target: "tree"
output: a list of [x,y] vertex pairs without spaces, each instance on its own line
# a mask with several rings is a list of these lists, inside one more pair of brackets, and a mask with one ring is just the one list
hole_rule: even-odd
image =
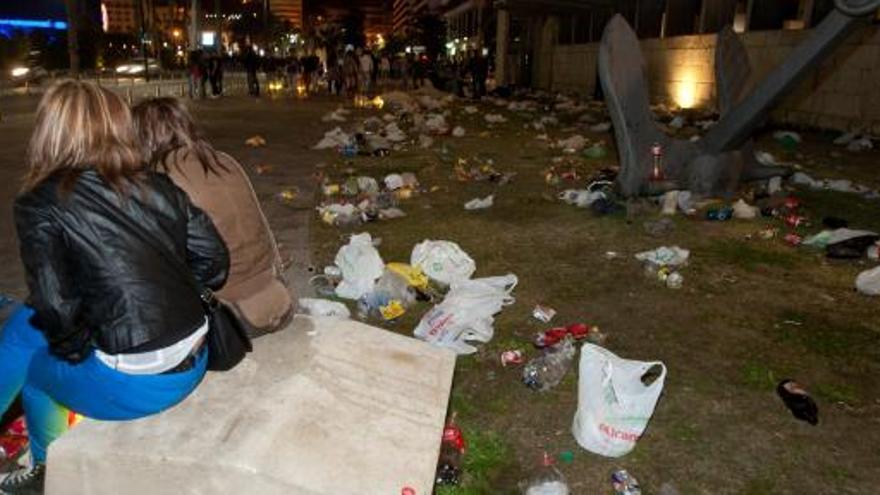
[[80,10],[78,0],[65,0],[65,7],[67,12],[68,38],[67,42],[70,65],[70,72],[73,77],[78,77],[80,69],[79,40],[78,38]]

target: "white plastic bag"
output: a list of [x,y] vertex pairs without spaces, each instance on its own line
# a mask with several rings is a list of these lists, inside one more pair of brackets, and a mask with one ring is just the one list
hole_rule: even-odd
[[336,295],[342,298],[356,300],[373,290],[376,280],[382,276],[385,265],[378,252],[373,245],[369,232],[351,236],[349,244],[341,247],[335,259],[335,263],[341,271],[343,279],[336,288]]
[[466,280],[453,284],[443,301],[425,314],[413,333],[416,337],[436,345],[449,348],[459,354],[470,354],[476,352],[476,348],[466,342],[470,341],[487,342],[494,336],[494,317],[503,307],[511,304],[516,300],[510,295],[518,282],[516,275],[510,274],[505,276]]
[[857,276],[856,283],[857,290],[862,294],[872,296],[876,296],[880,295],[880,266],[863,272]]
[[351,315],[350,311],[347,306],[340,302],[323,299],[311,298],[299,298],[299,310],[311,316],[324,317],[330,317],[344,319],[350,319]]
[[[661,362],[645,362],[622,359],[602,347],[587,343],[582,346],[579,368],[578,409],[573,422],[573,434],[578,443],[588,451],[608,457],[621,457],[631,451],[647,426],[663,388],[666,375],[666,366]],[[645,373],[654,366],[660,366],[660,375],[647,387],[641,380]]]
[[430,278],[444,285],[450,285],[455,282],[460,282],[470,279],[476,269],[475,261],[454,242],[426,240],[414,247],[411,257],[410,265],[418,267]]

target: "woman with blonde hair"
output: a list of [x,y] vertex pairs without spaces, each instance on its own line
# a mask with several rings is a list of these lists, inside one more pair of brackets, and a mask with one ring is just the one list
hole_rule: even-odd
[[91,83],[66,80],[51,87],[40,101],[29,149],[29,166],[22,191],[14,205],[14,216],[30,295],[9,319],[0,335],[0,413],[21,393],[29,435],[33,466],[13,473],[0,482],[0,493],[42,493],[48,445],[67,429],[67,409],[98,420],[128,420],[150,415],[174,406],[188,396],[200,382],[206,370],[207,352],[204,342],[208,327],[200,292],[222,286],[228,271],[228,251],[212,223],[166,176],[148,171],[144,166],[128,106],[115,93]]
[[199,133],[189,112],[181,101],[173,98],[157,98],[142,102],[133,109],[135,125],[149,163],[155,170],[168,174],[174,183],[188,193],[194,204],[206,212],[213,221],[228,247],[230,255],[230,272],[226,285],[215,295],[233,309],[253,338],[279,330],[289,322],[294,309],[293,300],[284,280],[281,259],[275,240],[250,181],[239,163],[229,155],[215,150]]

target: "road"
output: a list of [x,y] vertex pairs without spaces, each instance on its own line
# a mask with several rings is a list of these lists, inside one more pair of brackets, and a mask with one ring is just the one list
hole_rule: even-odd
[[[312,213],[314,185],[311,177],[316,163],[327,159],[326,154],[311,151],[311,146],[319,140],[327,126],[320,123],[320,116],[339,105],[340,101],[327,98],[315,98],[305,101],[288,98],[269,98],[225,97],[220,99],[193,102],[191,106],[208,138],[215,146],[239,159],[251,175],[256,191],[281,246],[283,256],[293,261],[288,274],[300,293],[305,287],[309,272],[308,226]],[[34,111],[38,100],[33,96],[0,97],[0,148],[3,152],[0,156],[0,257],[3,261],[0,271],[0,292],[24,298],[26,292],[12,218],[12,203],[20,185],[20,177],[24,174],[27,143],[33,126]],[[275,199],[276,194],[285,188],[296,188],[301,192],[293,205],[283,204]],[[264,136],[269,143],[265,148],[251,149],[244,145],[245,139],[256,134]],[[255,169],[257,165],[272,165],[272,171],[263,175],[256,174]]]

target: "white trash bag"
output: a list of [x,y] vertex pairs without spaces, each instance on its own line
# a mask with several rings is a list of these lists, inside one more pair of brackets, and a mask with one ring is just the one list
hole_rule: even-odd
[[[579,445],[591,452],[608,457],[620,457],[630,452],[646,428],[662,391],[666,375],[666,366],[661,362],[645,362],[622,359],[602,347],[587,343],[582,346],[579,368],[578,408],[574,418],[572,431]],[[641,380],[645,373],[654,366],[660,366],[660,375],[647,387]]]
[[325,299],[311,298],[299,298],[299,310],[308,315],[316,317],[327,317],[343,319],[350,319],[351,315],[350,311],[345,304],[337,301],[333,301]]
[[857,276],[856,285],[857,290],[862,294],[870,296],[880,296],[880,266],[879,266],[872,269],[864,271]]
[[513,273],[504,276],[467,280],[453,284],[443,301],[426,313],[414,331],[416,337],[439,346],[448,348],[459,354],[470,354],[476,352],[476,348],[466,342],[473,341],[485,343],[492,339],[494,332],[494,317],[502,308],[516,302],[511,293],[519,281]]
[[335,264],[340,269],[343,279],[336,288],[336,295],[342,298],[356,300],[373,290],[376,282],[383,274],[385,265],[380,255],[373,245],[369,232],[356,235],[352,235],[349,244],[341,247],[336,255]]
[[429,278],[447,286],[453,283],[468,280],[472,276],[476,269],[475,261],[456,243],[448,241],[440,241],[426,240],[415,246],[411,255],[410,264],[415,267],[419,267]]

